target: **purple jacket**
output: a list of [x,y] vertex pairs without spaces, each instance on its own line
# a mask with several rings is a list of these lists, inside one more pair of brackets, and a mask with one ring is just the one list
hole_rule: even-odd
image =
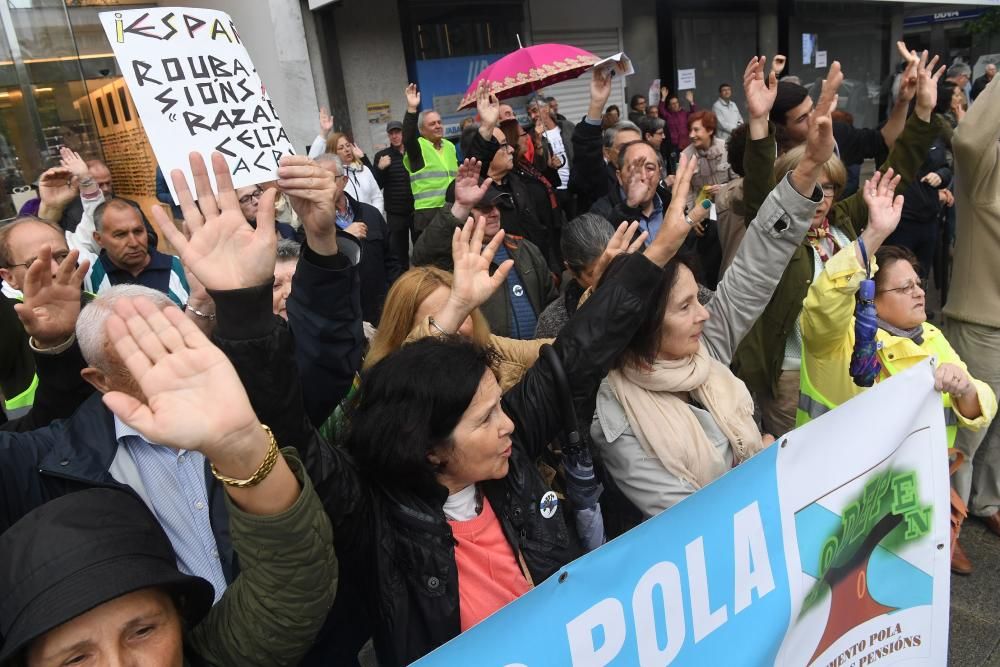
[[661,102],[659,106],[660,113],[660,117],[664,119],[666,123],[666,128],[670,139],[675,146],[680,150],[686,148],[690,142],[687,122],[689,114],[698,110],[697,105],[692,103],[689,110],[682,109],[676,112],[669,111],[665,102]]

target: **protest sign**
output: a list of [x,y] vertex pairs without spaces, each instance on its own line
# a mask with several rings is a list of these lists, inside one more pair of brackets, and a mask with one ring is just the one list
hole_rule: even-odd
[[816,51],[815,66],[817,68],[826,68],[828,64],[827,51],[822,50],[820,51]]
[[[188,153],[199,151],[207,158],[215,150],[225,157],[236,188],[276,179],[279,158],[294,151],[270,98],[229,15],[219,11],[189,8],[151,7],[101,12],[100,19],[162,171],[168,175],[173,168],[182,170],[191,184]],[[166,179],[177,202],[170,178]]]
[[927,361],[892,378],[790,434],[681,503],[566,567],[514,602],[418,662],[420,667],[466,664],[496,667],[639,665],[803,665],[847,667],[946,664],[950,570],[949,485],[941,395],[933,391],[933,369]]
[[678,90],[692,90],[696,88],[696,70],[693,68],[689,69],[678,69]]

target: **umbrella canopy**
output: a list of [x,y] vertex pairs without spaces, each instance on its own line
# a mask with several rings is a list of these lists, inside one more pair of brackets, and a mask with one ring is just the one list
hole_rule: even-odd
[[481,80],[490,82],[492,91],[500,100],[520,96],[558,82],[578,77],[600,59],[586,50],[563,44],[548,43],[522,48],[504,57],[484,69],[468,88],[457,110],[476,106],[476,90]]

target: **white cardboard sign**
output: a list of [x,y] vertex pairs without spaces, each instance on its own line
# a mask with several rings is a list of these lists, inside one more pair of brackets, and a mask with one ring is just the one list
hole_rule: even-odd
[[692,90],[696,88],[696,70],[693,68],[689,69],[678,69],[678,90]]
[[191,151],[201,152],[208,164],[210,154],[216,150],[226,158],[235,188],[275,180],[279,158],[295,152],[231,18],[223,12],[198,8],[154,7],[104,12],[99,16],[157,158],[176,203],[177,199],[169,174],[172,169],[181,169],[193,189],[188,156]]
[[815,68],[826,68],[828,60],[827,51],[816,51],[816,57]]

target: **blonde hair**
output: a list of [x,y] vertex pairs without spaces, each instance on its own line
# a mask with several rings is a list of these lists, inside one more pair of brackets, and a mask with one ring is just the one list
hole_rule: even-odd
[[[417,325],[416,314],[422,304],[433,292],[442,287],[451,289],[453,282],[453,274],[432,266],[422,266],[412,268],[400,276],[392,286],[387,295],[377,332],[371,342],[370,348],[363,365],[366,370],[402,346],[413,329]],[[473,339],[478,345],[489,346],[490,328],[485,318],[477,308],[471,314],[473,325]]]
[[348,144],[352,143],[351,138],[346,133],[340,132],[334,132],[327,139],[325,152],[335,154],[337,153],[337,145],[342,137],[348,140]]
[[[805,145],[800,145],[786,152],[777,159],[774,165],[774,175],[776,183],[780,183],[788,173],[795,169],[801,161],[805,153]],[[838,156],[832,155],[822,167],[824,175],[835,185],[835,197],[839,196],[845,186],[847,178],[847,171],[845,166]]]

